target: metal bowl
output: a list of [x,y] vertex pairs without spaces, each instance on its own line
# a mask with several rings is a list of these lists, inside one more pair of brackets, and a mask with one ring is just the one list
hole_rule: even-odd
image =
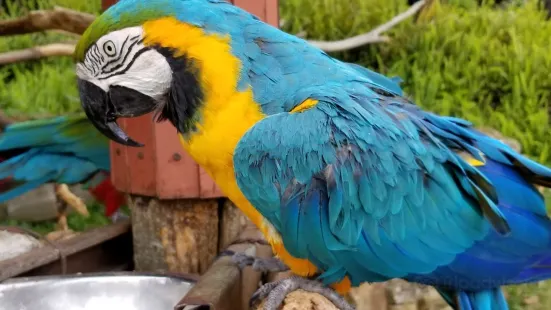
[[63,276],[52,276],[11,279],[0,283],[0,310],[172,310],[177,303],[181,300],[194,285],[194,280],[185,277],[131,273],[104,273]]

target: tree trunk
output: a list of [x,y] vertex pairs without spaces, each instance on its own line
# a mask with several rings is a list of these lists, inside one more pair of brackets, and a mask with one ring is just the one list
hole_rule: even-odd
[[218,200],[213,199],[205,200],[159,200],[154,198],[130,195],[129,200],[129,205],[132,210],[132,225],[134,244],[134,258],[136,271],[165,271],[181,273],[202,274],[208,269],[217,254],[219,235],[219,215]]

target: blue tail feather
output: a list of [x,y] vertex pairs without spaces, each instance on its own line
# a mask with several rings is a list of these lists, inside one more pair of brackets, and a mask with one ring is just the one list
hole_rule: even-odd
[[[473,167],[489,180],[497,195],[497,207],[503,214],[511,228],[511,235],[503,236],[493,232],[464,253],[458,256],[455,261],[448,266],[440,269],[440,274],[447,276],[462,276],[477,283],[471,287],[437,288],[446,301],[456,310],[508,310],[509,308],[501,290],[501,285],[512,285],[551,279],[551,223],[548,217],[544,199],[534,185],[540,185],[551,188],[551,169],[540,164],[518,153],[499,141],[471,129],[468,123],[454,129],[480,151],[484,155],[483,164]],[[495,282],[495,287],[488,286],[477,288],[477,285],[482,285],[483,281],[477,282],[481,277]]]
[[0,202],[8,201],[21,195],[28,191],[35,189],[46,183],[51,179],[50,174],[39,179],[23,183],[22,185],[14,187],[12,189],[5,192],[0,192]]
[[513,284],[518,284],[535,282],[540,281],[547,280],[551,278],[551,254],[547,255],[549,256],[543,258],[533,265],[528,268],[524,269],[519,275],[514,278]]
[[498,288],[473,292],[459,291],[460,292],[440,288],[437,289],[447,303],[455,310],[509,310],[507,302],[500,288]]

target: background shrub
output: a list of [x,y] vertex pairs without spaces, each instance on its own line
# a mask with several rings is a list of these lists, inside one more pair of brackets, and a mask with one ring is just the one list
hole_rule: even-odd
[[[387,34],[392,37],[392,42],[373,45],[334,55],[345,60],[358,63],[387,75],[398,75],[404,79],[403,87],[418,105],[437,113],[462,117],[476,124],[494,127],[504,134],[520,141],[524,152],[545,164],[551,165],[551,132],[549,122],[551,90],[551,23],[547,21],[545,13],[539,10],[534,1],[524,5],[511,5],[506,8],[496,8],[489,4],[478,6],[476,1],[452,1],[435,6],[431,19],[415,22],[410,18]],[[306,32],[308,39],[336,40],[362,33],[387,20],[406,8],[405,1],[391,0],[317,0],[282,0],[281,7],[285,30],[292,33]]]

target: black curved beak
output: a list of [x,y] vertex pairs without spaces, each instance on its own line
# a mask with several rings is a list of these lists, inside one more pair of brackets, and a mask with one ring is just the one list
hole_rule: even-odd
[[143,115],[155,110],[156,104],[153,99],[137,91],[121,86],[112,86],[107,93],[98,86],[85,80],[78,79],[78,85],[80,96],[82,106],[88,118],[99,131],[108,138],[123,145],[135,147],[141,147],[144,145],[129,137],[119,126],[116,122],[118,117],[135,117]]

